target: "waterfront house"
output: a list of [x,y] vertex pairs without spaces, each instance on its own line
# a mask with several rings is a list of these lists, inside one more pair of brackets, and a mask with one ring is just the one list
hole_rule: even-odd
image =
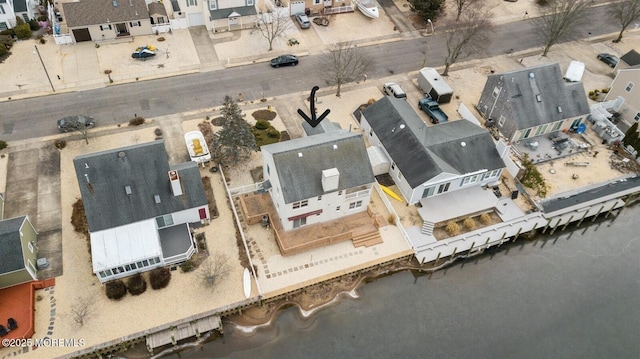
[[617,125],[625,130],[640,120],[640,64],[631,67],[620,69],[612,83],[609,91],[604,101],[615,100],[619,99],[615,111],[620,114],[620,118],[624,126]]
[[171,17],[178,20],[183,19],[185,26],[191,27],[198,26],[205,26],[208,31],[229,31],[250,28],[255,25],[257,13],[255,0],[171,0]]
[[0,289],[9,287],[32,281],[37,280],[36,268],[37,260],[37,232],[29,220],[28,216],[21,216],[13,218],[0,221]]
[[565,82],[558,63],[538,66],[502,73],[489,75],[476,108],[489,123],[495,125],[501,134],[511,143],[558,131],[575,129],[585,121],[590,112],[582,82]]
[[151,20],[145,0],[82,0],[75,2],[66,2],[62,5],[68,28],[72,34],[75,42],[107,40],[124,37],[131,37],[152,34]]
[[409,204],[414,204],[425,198],[440,195],[474,186],[492,186],[498,182],[505,165],[490,134],[484,129],[466,120],[452,121],[434,126],[427,126],[407,102],[388,96],[386,96],[366,108],[362,113],[360,126],[371,145],[379,147],[388,159],[389,167],[387,171],[399,189],[405,201]]
[[155,1],[147,4],[148,7],[151,25],[162,25],[169,24],[169,20],[166,9],[163,3]]
[[195,161],[169,166],[163,140],[78,156],[73,160],[89,229],[93,270],[99,280],[103,282],[159,267],[179,263],[188,259],[198,250],[191,233],[191,226],[210,220],[210,214],[198,165]]
[[368,159],[362,135],[341,130],[334,130],[261,147],[263,159],[263,176],[270,186],[269,192],[284,230],[288,231],[299,227],[333,220],[346,216],[366,211],[370,201],[372,186],[375,181]]

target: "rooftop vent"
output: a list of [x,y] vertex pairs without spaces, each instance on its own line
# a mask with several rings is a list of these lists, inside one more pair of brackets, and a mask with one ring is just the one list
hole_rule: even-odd
[[303,156],[302,152],[299,152],[298,155],[299,158],[302,158]]
[[123,158],[126,157],[126,153],[124,151],[120,151],[119,153],[118,151],[118,156],[119,158]]
[[335,150],[339,147],[335,144],[333,146],[334,151]]
[[174,195],[175,196],[179,196],[183,194],[182,190],[179,176],[177,171],[176,170],[172,170],[168,172],[169,177],[172,191]]
[[542,102],[541,96],[540,94],[536,94],[536,98],[537,102]]
[[157,204],[161,203],[161,199],[159,195],[157,194],[154,195],[154,200],[156,204]]
[[529,77],[530,79],[534,79],[535,78],[535,74],[533,73],[529,73]]
[[557,106],[557,109],[558,113],[562,113],[563,112],[561,106]]
[[132,194],[132,190],[130,185],[126,185],[125,187],[125,191],[127,195],[131,195]]
[[461,142],[461,146],[464,147],[466,147],[466,143],[465,142]]
[[112,3],[114,7],[117,7],[118,5],[117,0],[112,0]]

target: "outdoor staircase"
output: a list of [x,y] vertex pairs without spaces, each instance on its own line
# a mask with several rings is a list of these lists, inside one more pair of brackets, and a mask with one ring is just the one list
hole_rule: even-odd
[[426,221],[423,221],[423,225],[420,232],[426,235],[433,235],[434,225],[434,223]]
[[375,226],[371,226],[363,229],[357,229],[353,231],[352,236],[352,240],[354,247],[368,247],[373,246],[379,244],[383,242],[378,230]]

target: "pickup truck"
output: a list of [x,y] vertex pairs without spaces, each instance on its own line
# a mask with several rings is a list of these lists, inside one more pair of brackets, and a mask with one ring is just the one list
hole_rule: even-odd
[[448,116],[440,108],[437,102],[432,99],[432,98],[427,96],[427,97],[420,99],[418,104],[419,108],[425,112],[430,117],[432,124],[437,124],[447,122]]

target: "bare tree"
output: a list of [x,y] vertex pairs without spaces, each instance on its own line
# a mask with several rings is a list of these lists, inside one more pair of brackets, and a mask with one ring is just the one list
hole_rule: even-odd
[[491,34],[493,27],[490,10],[485,6],[478,2],[475,6],[472,7],[473,11],[469,10],[462,13],[459,21],[455,23],[453,29],[447,33],[447,38],[446,42],[447,50],[447,55],[445,59],[445,68],[442,75],[447,76],[451,65],[455,63],[459,60],[475,53],[477,53],[487,48],[491,41]]
[[228,273],[228,258],[224,255],[217,255],[212,258],[210,257],[203,261],[200,265],[198,274],[202,284],[206,287],[213,288],[217,282],[220,277],[225,277]]
[[79,297],[74,300],[71,309],[72,317],[74,321],[82,327],[87,318],[92,315],[92,311],[93,303],[89,298],[85,297]]
[[640,19],[640,0],[626,0],[619,2],[615,2],[609,6],[609,15],[612,20],[617,22],[621,27],[618,37],[612,42],[620,42],[623,36],[623,33],[626,29],[631,23]]
[[468,9],[474,7],[474,5],[480,0],[454,0],[454,3],[456,11],[456,21],[459,21],[462,13]]
[[373,64],[372,58],[367,54],[361,51],[357,46],[353,45],[349,42],[334,44],[331,49],[320,57],[318,69],[329,85],[337,85],[336,96],[340,98],[341,87],[343,84],[355,81],[359,79],[366,79],[366,72],[372,68]]
[[557,43],[574,35],[582,23],[587,10],[588,4],[585,0],[552,0],[549,5],[542,10],[542,15],[533,21],[538,31],[544,40],[544,48],[542,56],[546,56],[551,47]]
[[273,50],[273,43],[276,38],[280,36],[291,27],[291,20],[286,13],[277,8],[272,10],[270,9],[265,12],[261,12],[257,17],[257,29],[264,38],[268,40],[269,46],[268,52]]

